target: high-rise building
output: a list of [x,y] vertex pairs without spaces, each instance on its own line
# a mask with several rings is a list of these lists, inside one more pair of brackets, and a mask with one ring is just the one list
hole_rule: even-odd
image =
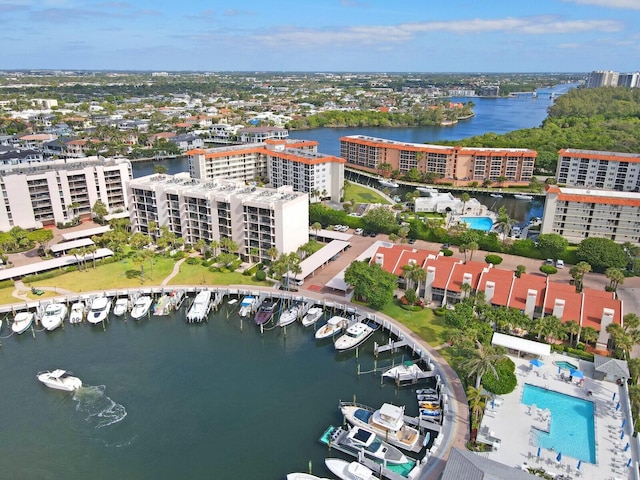
[[622,87],[635,88],[640,88],[640,72],[636,72],[632,73],[619,74],[618,82],[618,86]]
[[617,87],[618,83],[619,73],[612,71],[607,71],[597,70],[599,71],[594,71],[589,74],[586,84],[586,88],[611,87]]
[[568,186],[583,187],[623,191],[640,191],[640,154],[574,149],[561,149],[559,153],[559,157],[556,175],[557,184]]

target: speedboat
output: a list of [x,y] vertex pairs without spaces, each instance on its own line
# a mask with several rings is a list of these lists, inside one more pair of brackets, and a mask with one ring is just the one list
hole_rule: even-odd
[[42,371],[37,374],[37,379],[49,388],[67,391],[74,391],[78,389],[82,386],[82,382],[79,378],[72,376],[72,373],[61,369],[57,369],[50,371]]
[[379,183],[384,187],[392,188],[396,188],[399,187],[399,184],[394,181],[390,179],[378,179]]
[[438,192],[438,190],[432,187],[426,187],[418,186],[420,187],[416,187],[416,190],[422,193],[433,194],[437,194]]
[[118,298],[115,302],[113,310],[113,314],[116,316],[122,316],[128,311],[129,307],[129,300],[126,298]]
[[501,194],[491,193],[493,194],[490,194],[491,197],[496,198],[503,198],[503,195]]
[[298,312],[299,310],[298,305],[294,303],[287,309],[281,313],[278,323],[279,326],[283,327],[288,325],[296,321],[298,316]]
[[203,290],[197,294],[192,305],[187,314],[187,321],[192,322],[200,322],[204,320],[209,312],[211,296],[211,290]]
[[385,442],[377,437],[375,433],[367,429],[358,426],[354,426],[345,433],[341,428],[336,429],[337,433],[342,432],[342,435],[334,436],[335,440],[331,442],[350,447],[356,451],[363,451],[365,455],[371,457],[384,463],[395,464],[405,464],[410,460],[397,448]]
[[249,316],[252,312],[255,304],[257,300],[254,296],[245,296],[242,301],[240,305],[239,312],[238,312],[241,317],[245,317]]
[[328,458],[324,460],[328,469],[341,480],[377,480],[374,474],[374,472],[367,467],[357,462],[350,462],[335,458]]
[[522,200],[532,200],[533,198],[533,196],[524,194],[515,194],[514,197],[515,199]]
[[421,447],[420,440],[420,436],[418,430],[404,423],[404,407],[400,407],[389,403],[384,403],[381,408],[377,410],[359,404],[347,402],[341,402],[340,407],[342,414],[349,423],[355,426],[363,427],[374,432],[390,444],[408,450],[419,451]]
[[407,361],[399,365],[392,367],[385,371],[382,375],[384,378],[388,378],[400,383],[407,382],[417,382],[417,381],[434,375],[430,372],[424,371],[416,364],[410,361]]
[[278,302],[278,300],[265,299],[261,304],[258,309],[254,318],[256,324],[259,325],[267,323],[271,318],[274,312]]
[[148,295],[140,295],[135,301],[132,307],[130,315],[132,319],[137,320],[141,319],[143,317],[148,313],[152,303],[152,298]]
[[111,308],[111,303],[109,298],[105,296],[101,296],[94,299],[91,305],[90,311],[87,316],[88,321],[93,324],[97,324],[102,322],[106,320]]
[[315,332],[315,339],[322,339],[330,337],[341,331],[344,328],[348,327],[349,320],[343,317],[337,316],[332,316],[328,321],[328,322]]
[[61,326],[67,314],[67,306],[62,303],[55,302],[46,306],[43,316],[41,320],[42,325],[46,330],[51,331]]
[[35,316],[33,312],[26,311],[22,311],[17,313],[11,326],[13,332],[19,334],[23,333],[25,331],[31,326]]
[[81,323],[84,318],[85,308],[83,303],[80,301],[72,304],[69,316],[69,323],[74,324]]
[[303,318],[302,321],[302,325],[306,327],[313,324],[322,316],[323,312],[322,308],[318,307],[311,307]]
[[345,333],[336,340],[334,345],[336,349],[340,351],[355,348],[364,342],[374,333],[375,329],[367,323],[363,322],[357,322],[348,327]]
[[302,472],[293,472],[295,473],[291,473],[287,474],[286,480],[328,480],[328,479],[320,477],[318,477],[314,475]]

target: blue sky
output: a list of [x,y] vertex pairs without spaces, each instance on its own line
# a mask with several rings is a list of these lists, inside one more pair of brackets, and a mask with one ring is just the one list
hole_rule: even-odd
[[260,0],[186,0],[182,1],[154,0],[94,1],[88,0],[0,0],[0,69],[28,68],[77,69],[253,71],[260,70],[313,71],[462,72],[586,72],[600,69],[627,72],[640,70],[640,0]]

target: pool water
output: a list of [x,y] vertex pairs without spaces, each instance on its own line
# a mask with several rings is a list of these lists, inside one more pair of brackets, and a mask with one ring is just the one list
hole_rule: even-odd
[[489,231],[493,228],[493,220],[489,217],[485,217],[479,216],[481,217],[460,217],[460,219],[469,225],[469,228],[474,230]]
[[538,409],[549,409],[551,413],[551,419],[549,432],[537,430],[535,440],[537,446],[586,462],[595,463],[596,459],[594,408],[593,402],[528,384],[525,384],[522,400],[522,404],[529,405],[535,404]]
[[553,364],[558,367],[562,369],[571,370],[575,370],[579,367],[571,363],[564,361],[554,361]]

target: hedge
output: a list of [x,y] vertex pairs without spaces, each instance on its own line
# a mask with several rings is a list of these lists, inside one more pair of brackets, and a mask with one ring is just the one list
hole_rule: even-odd
[[493,264],[494,266],[502,263],[503,259],[498,255],[492,254],[488,254],[490,255],[485,256],[485,262],[488,263]]
[[517,379],[515,375],[515,364],[510,358],[504,358],[496,362],[495,366],[498,377],[497,379],[491,371],[482,376],[482,385],[487,391],[498,395],[502,395],[510,393],[514,391],[517,385]]

